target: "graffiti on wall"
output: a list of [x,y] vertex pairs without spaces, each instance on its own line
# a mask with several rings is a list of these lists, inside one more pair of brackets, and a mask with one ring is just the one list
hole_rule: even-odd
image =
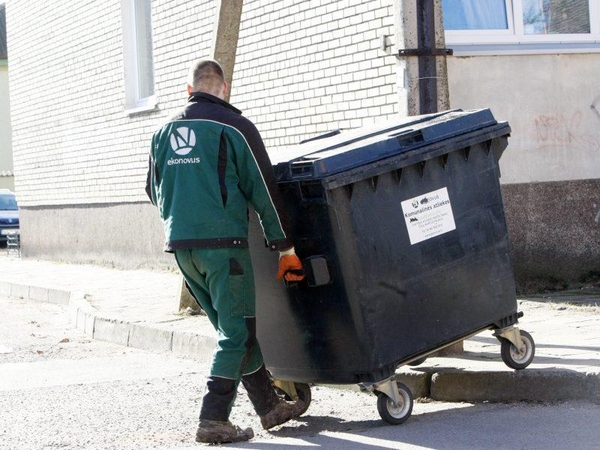
[[[600,151],[600,140],[597,136],[589,132],[582,123],[583,115],[581,111],[577,111],[572,114],[540,115],[535,119],[536,137],[539,149],[558,148],[563,148],[568,147],[581,150],[592,151]],[[594,103],[591,107],[594,108]]]

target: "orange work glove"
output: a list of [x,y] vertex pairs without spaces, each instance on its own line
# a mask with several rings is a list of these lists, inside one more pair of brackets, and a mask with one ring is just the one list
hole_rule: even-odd
[[284,279],[289,282],[299,281],[305,278],[303,271],[303,265],[298,257],[292,249],[291,251],[281,252],[279,260],[279,266],[277,276],[278,281]]

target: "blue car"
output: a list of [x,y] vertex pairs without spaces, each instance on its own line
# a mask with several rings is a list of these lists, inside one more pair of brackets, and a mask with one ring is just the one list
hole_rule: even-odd
[[7,241],[7,235],[12,232],[19,230],[19,217],[17,201],[14,193],[7,189],[0,189],[0,244],[5,245]]

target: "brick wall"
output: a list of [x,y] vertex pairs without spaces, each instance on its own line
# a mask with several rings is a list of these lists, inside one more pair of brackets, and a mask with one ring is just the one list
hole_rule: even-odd
[[354,0],[332,1],[271,1],[255,0],[245,2],[233,83],[232,102],[242,108],[255,122],[263,135],[268,147],[275,150],[279,147],[298,143],[301,139],[336,129],[356,128],[371,122],[389,117],[398,111],[395,84],[395,58],[386,55],[379,50],[379,35],[393,33],[393,4],[391,0],[358,1]]
[[[141,153],[134,151],[137,127],[124,117],[122,96],[123,86],[119,2],[80,2],[73,0],[49,4],[41,1],[13,2],[8,8],[8,39],[12,55],[10,68],[14,155],[18,194],[22,206],[103,202],[107,200],[122,201],[135,197],[135,178],[140,176]],[[31,11],[43,11],[43,14],[31,14]]]
[[[213,19],[213,1],[156,0],[152,1],[155,77],[157,110],[130,116],[126,113],[121,0],[99,2],[72,0],[50,3],[39,0],[7,4],[8,40],[11,53],[10,80],[16,186],[22,207],[121,203],[147,201],[143,190],[146,168],[147,148],[153,131],[161,121],[185,101],[185,71],[192,60],[209,53]],[[336,128],[349,129],[392,116],[397,110],[397,97],[395,93],[395,59],[379,51],[379,35],[393,33],[392,0],[289,1],[255,0],[244,4],[231,101],[256,123],[271,152],[305,138]]]

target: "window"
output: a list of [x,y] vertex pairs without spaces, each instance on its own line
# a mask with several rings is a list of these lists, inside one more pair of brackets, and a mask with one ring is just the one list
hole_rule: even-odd
[[546,0],[538,1],[526,0],[523,3],[523,26],[525,35],[548,34],[590,34],[590,21],[588,0],[553,0],[555,1]]
[[478,1],[470,0],[443,0],[443,9],[444,25],[446,30],[503,30],[508,29],[507,14],[507,10],[505,0],[482,0]]
[[5,189],[0,190],[5,192],[0,192],[0,210],[18,210],[18,208],[15,195],[13,193],[9,192]]
[[448,45],[485,46],[496,49],[525,48],[544,50],[583,50],[596,49],[600,52],[600,0],[442,0],[444,23]]
[[137,112],[152,109],[156,106],[156,98],[154,94],[154,73],[152,41],[151,0],[122,0],[124,52],[125,85],[126,105],[128,112]]

